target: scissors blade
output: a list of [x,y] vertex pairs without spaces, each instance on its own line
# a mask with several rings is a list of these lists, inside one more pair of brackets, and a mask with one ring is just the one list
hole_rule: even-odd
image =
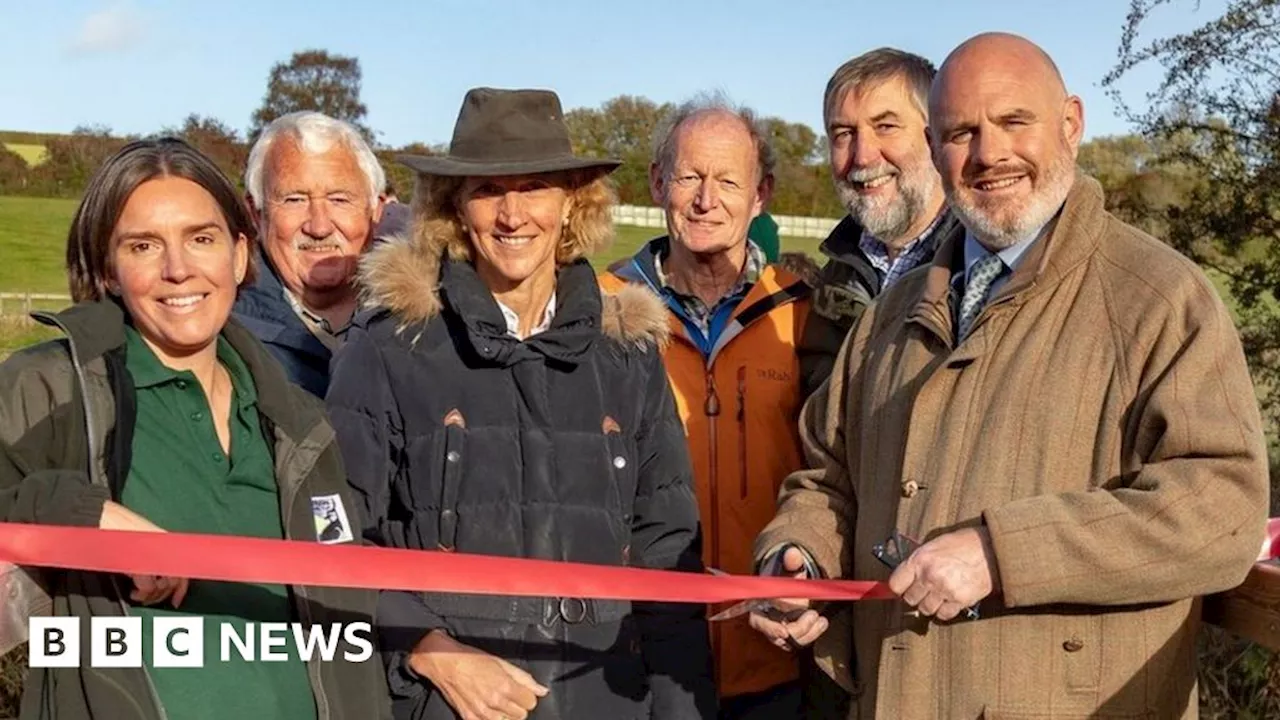
[[753,611],[762,611],[769,607],[769,603],[759,600],[749,600],[740,602],[716,614],[709,618],[709,622],[718,622],[728,620]]
[[[748,600],[739,602],[712,616],[707,620],[711,622],[719,622],[731,619],[753,611],[763,611],[771,606],[766,600]],[[710,574],[717,576],[728,576],[730,574],[709,565],[706,569]]]

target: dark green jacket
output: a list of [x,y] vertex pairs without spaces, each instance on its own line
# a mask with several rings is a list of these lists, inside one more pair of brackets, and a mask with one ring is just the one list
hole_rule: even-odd
[[[798,347],[803,392],[806,397],[812,394],[830,375],[837,354],[848,332],[859,317],[881,292],[881,281],[875,269],[859,247],[863,229],[851,216],[845,216],[819,247],[828,260],[814,284],[813,306]],[[954,235],[962,237],[965,231],[963,226],[949,209],[928,240],[935,250],[948,238]]]
[[[114,302],[82,303],[56,315],[37,314],[38,320],[60,328],[67,336],[20,351],[0,365],[0,519],[10,522],[97,526],[104,500],[118,496],[121,483],[128,474],[135,394],[124,365],[124,313]],[[281,367],[248,331],[232,319],[223,334],[244,361],[256,382],[261,423],[274,455],[283,524],[287,539],[316,540],[310,497],[340,493],[348,509],[354,509],[334,435],[319,401],[288,382]],[[21,720],[103,719],[164,720],[146,671],[136,668],[89,668],[89,643],[84,640],[80,668],[30,669],[22,701]],[[320,720],[390,718],[389,698],[381,663],[375,658],[363,663],[346,663],[338,653],[333,662],[307,664]],[[70,571],[39,571],[31,574],[52,600],[52,615],[82,617],[82,640],[86,639],[90,616],[121,616],[126,610],[121,598],[132,587],[129,579],[111,574]],[[293,586],[290,593],[298,622],[320,624],[373,621],[377,592],[334,588]],[[36,601],[31,608],[36,614],[51,614]],[[359,523],[358,513],[348,512],[349,521]],[[362,528],[353,527],[353,537],[360,538]]]

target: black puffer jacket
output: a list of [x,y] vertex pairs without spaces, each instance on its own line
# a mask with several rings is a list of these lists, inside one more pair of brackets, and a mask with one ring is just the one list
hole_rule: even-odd
[[[372,250],[363,267],[362,283],[379,310],[360,315],[335,363],[328,404],[353,485],[362,498],[368,539],[389,546],[603,564],[701,571],[698,517],[685,441],[659,353],[667,326],[662,302],[643,289],[631,288],[615,296],[602,296],[590,265],[581,261],[558,271],[556,313],[549,329],[522,342],[508,335],[498,306],[469,263],[441,262],[417,244],[389,243]],[[550,690],[530,716],[541,720],[577,718],[713,718],[716,704],[704,607],[551,598],[483,597],[384,592],[378,620],[392,659],[388,669],[398,718],[454,719],[455,715],[439,691],[407,671],[403,656],[423,634],[435,628],[524,668]]]

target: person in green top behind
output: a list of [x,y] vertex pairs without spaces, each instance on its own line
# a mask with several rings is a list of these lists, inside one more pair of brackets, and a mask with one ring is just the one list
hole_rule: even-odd
[[777,223],[768,212],[762,212],[753,219],[748,228],[748,236],[763,252],[767,261],[771,263],[780,261],[781,246]]
[[[248,212],[231,184],[207,158],[181,140],[164,138],[131,143],[106,162],[91,181],[68,234],[67,264],[75,307],[37,318],[62,330],[67,337],[20,351],[0,365],[0,521],[82,525],[118,530],[191,532],[332,543],[358,542],[363,533],[321,402],[287,380],[282,367],[230,314],[239,288],[253,280],[254,232]],[[58,616],[141,616],[144,638],[141,668],[32,668],[23,694],[22,719],[118,717],[173,720],[252,718],[291,720],[391,717],[385,676],[377,654],[360,662],[345,659],[342,646],[331,661],[300,659],[287,632],[288,660],[264,663],[257,625],[266,622],[327,625],[372,620],[377,591],[191,580],[178,578],[28,570]],[[199,617],[205,626],[202,668],[157,667],[151,652],[153,620],[162,617]],[[254,641],[257,656],[250,662],[234,650],[222,661],[220,627],[225,622]]]

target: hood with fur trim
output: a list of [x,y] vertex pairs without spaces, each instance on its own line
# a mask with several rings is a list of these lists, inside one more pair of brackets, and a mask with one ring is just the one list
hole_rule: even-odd
[[[366,308],[385,308],[395,315],[400,328],[427,322],[439,314],[442,307],[439,292],[442,256],[428,250],[429,245],[416,237],[392,236],[377,244],[361,259],[357,278],[361,291],[361,305]],[[602,292],[601,328],[604,335],[622,344],[642,348],[648,344],[664,349],[670,337],[666,306],[658,296],[646,287],[629,284],[615,292]]]

